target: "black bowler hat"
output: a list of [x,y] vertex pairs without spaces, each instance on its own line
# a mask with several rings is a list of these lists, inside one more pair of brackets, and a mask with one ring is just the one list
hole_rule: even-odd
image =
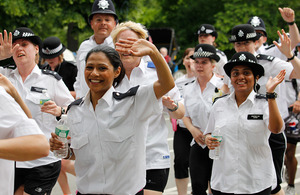
[[234,27],[233,28],[231,32],[231,37],[229,39],[230,42],[236,42],[252,40],[258,40],[260,36],[256,34],[254,27],[249,24],[241,24]]
[[66,48],[61,42],[59,38],[57,37],[49,37],[45,39],[42,45],[42,48],[40,52],[40,56],[43,58],[48,59],[54,58],[58,56],[64,52]]
[[95,0],[92,7],[91,13],[89,17],[89,23],[90,23],[94,14],[112,14],[115,18],[116,22],[118,19],[118,17],[116,13],[115,12],[115,8],[113,2],[110,0]]
[[197,32],[198,35],[203,34],[210,34],[216,38],[217,40],[218,34],[215,29],[213,25],[207,24],[201,24]]
[[40,48],[42,42],[39,36],[36,36],[32,30],[26,27],[19,27],[14,30],[12,34],[13,34],[13,44],[16,40],[21,39],[27,39],[33,43],[34,44],[38,45]]
[[217,63],[220,59],[221,58],[217,55],[215,47],[211,45],[207,44],[199,44],[195,47],[194,54],[189,57],[193,59],[198,58],[208,58],[216,60]]
[[224,66],[225,73],[230,77],[231,77],[231,71],[235,66],[242,65],[248,66],[252,71],[254,76],[258,75],[260,77],[264,75],[264,70],[263,66],[257,63],[257,61],[256,57],[252,54],[248,52],[238,52],[240,53],[235,53],[232,57]]
[[264,21],[259,17],[258,16],[254,16],[250,18],[247,23],[253,26],[255,30],[259,30],[264,32],[264,33],[267,38],[267,35]]

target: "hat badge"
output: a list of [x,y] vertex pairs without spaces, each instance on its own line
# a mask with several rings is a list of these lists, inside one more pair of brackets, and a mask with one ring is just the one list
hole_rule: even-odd
[[244,32],[241,30],[239,30],[238,35],[239,37],[243,37],[244,36]]
[[99,8],[103,9],[103,10],[108,8],[109,6],[109,4],[107,0],[100,0],[98,4]]
[[205,27],[203,25],[201,28],[201,31],[205,31]]
[[260,25],[261,22],[260,21],[258,17],[256,16],[254,16],[251,21],[252,22],[250,22],[252,26],[256,27]]
[[198,47],[200,48],[196,51],[198,52],[202,52],[203,51],[202,47]]
[[243,54],[242,53],[239,57],[240,62],[241,61],[245,61],[246,60],[246,56]]
[[17,30],[16,29],[13,35],[13,36],[17,36],[21,33]]

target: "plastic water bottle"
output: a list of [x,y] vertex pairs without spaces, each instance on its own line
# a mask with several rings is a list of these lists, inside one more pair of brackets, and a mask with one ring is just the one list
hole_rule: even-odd
[[[42,96],[40,100],[40,105],[43,106],[45,102],[50,101],[48,100],[52,100],[51,99],[47,92],[47,89],[43,89],[42,92]],[[42,120],[42,124],[44,121],[44,114],[43,112],[41,116]]]
[[68,142],[67,137],[69,133],[69,127],[67,123],[67,116],[68,115],[64,114],[60,117],[62,118],[59,120],[55,129],[55,134],[59,136],[59,140],[64,143],[64,147],[62,149],[58,150],[54,150],[53,152],[55,156],[59,158],[63,158],[67,157],[68,153]]
[[[219,146],[214,149],[215,150],[210,150],[209,153],[209,157],[214,160],[215,160],[219,159],[220,155],[220,144]],[[221,143],[222,141],[222,136],[220,130],[220,128],[219,127],[215,127],[217,128],[213,131],[212,136],[212,137],[217,138],[217,141]]]

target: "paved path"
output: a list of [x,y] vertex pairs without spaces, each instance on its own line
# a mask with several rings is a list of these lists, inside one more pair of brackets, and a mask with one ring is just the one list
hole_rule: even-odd
[[[173,161],[174,156],[173,149],[173,131],[171,130],[171,126],[168,122],[169,128],[169,136],[168,141],[170,149],[171,157],[171,167],[170,171],[169,178],[164,194],[165,195],[177,195],[176,185],[175,182],[174,178]],[[76,188],[75,181],[75,177],[71,175],[68,175],[68,178],[69,182],[73,195],[75,195]],[[298,194],[300,195],[300,172],[298,172],[296,176],[295,182],[296,188],[296,195]],[[58,184],[56,184],[51,194],[52,195],[63,195],[63,194]],[[298,160],[299,163],[300,161],[300,144],[298,144],[297,147],[296,156]],[[287,185],[285,182],[282,185],[283,189],[285,189]],[[191,192],[190,183],[189,185],[189,192]],[[299,168],[300,166],[300,162],[298,167]],[[169,120],[167,119],[166,119],[167,121]]]

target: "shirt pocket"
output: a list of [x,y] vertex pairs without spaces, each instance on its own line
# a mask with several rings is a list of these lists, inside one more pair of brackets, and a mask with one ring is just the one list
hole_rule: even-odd
[[[265,132],[266,134],[266,125],[264,122],[263,118],[254,120],[247,119],[245,120],[244,125],[245,132],[247,143],[250,148],[256,148],[260,147],[264,145],[266,141],[265,138],[266,140]],[[247,118],[249,116],[248,114]]]
[[105,133],[104,137],[104,141],[115,142],[122,142],[130,137],[134,135],[134,133],[135,129],[133,125],[134,123],[134,118],[127,115],[131,113],[128,113],[124,112],[120,110],[112,113],[110,123],[109,121],[108,128],[103,132]]

